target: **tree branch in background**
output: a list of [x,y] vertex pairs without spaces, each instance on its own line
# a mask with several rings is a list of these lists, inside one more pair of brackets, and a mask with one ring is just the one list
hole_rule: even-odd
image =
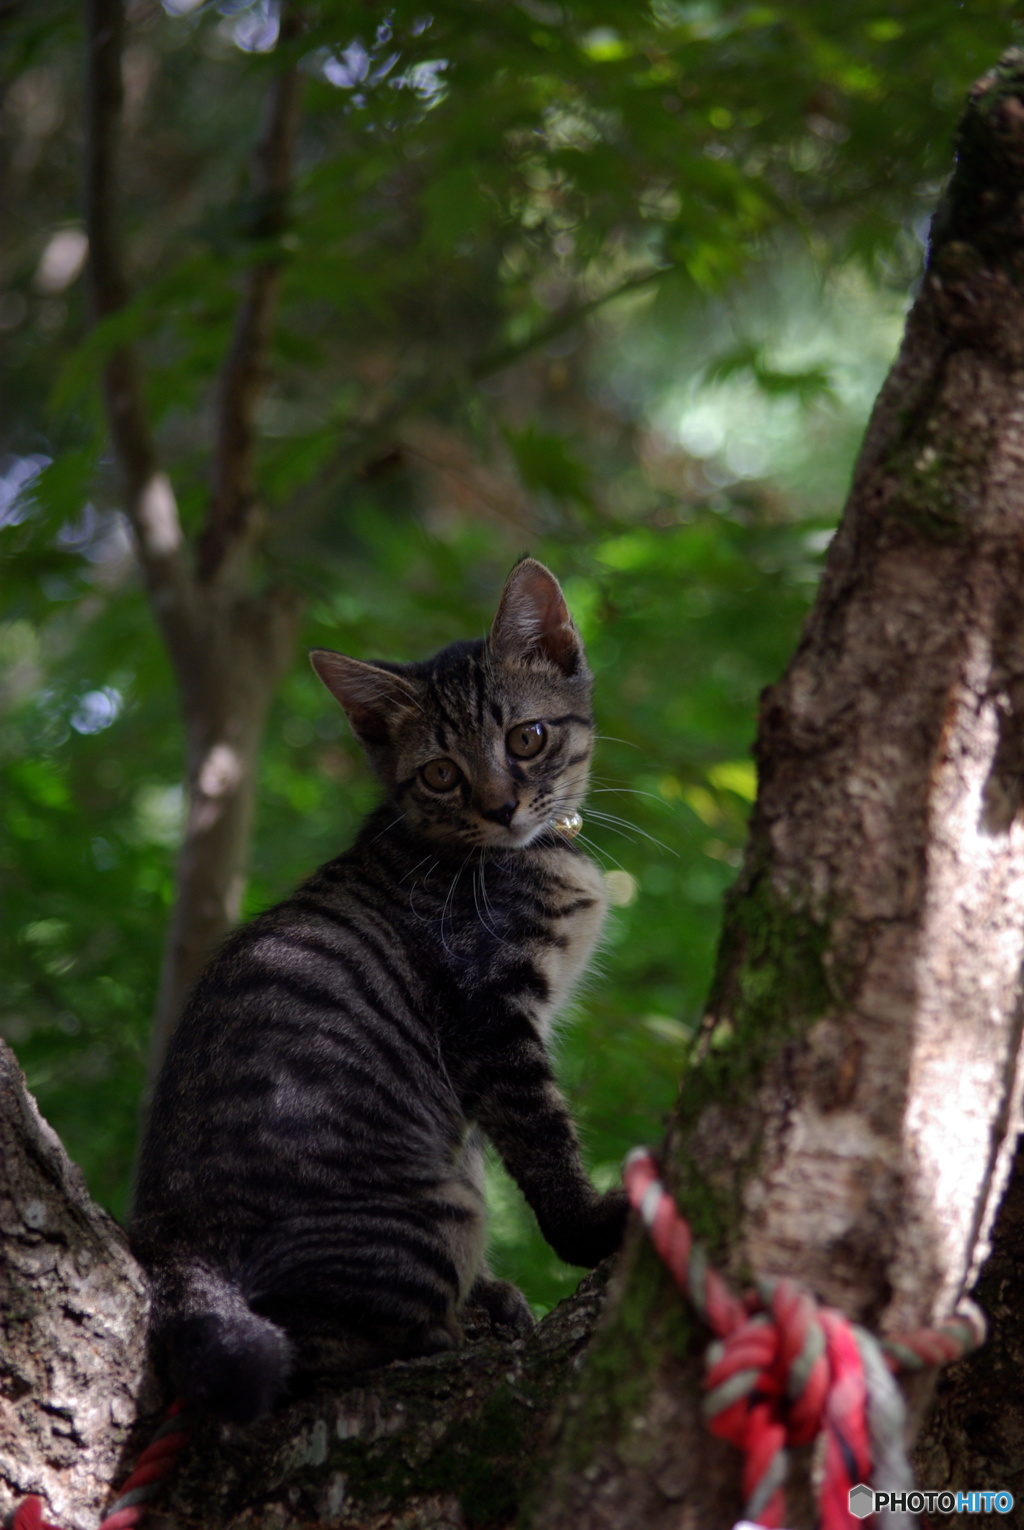
[[[274,592],[254,593],[248,554],[254,493],[254,425],[280,280],[280,253],[272,245],[283,229],[299,110],[299,78],[294,66],[277,75],[269,92],[265,131],[255,154],[254,181],[262,212],[256,234],[273,252],[251,268],[222,375],[210,518],[199,551],[203,581],[218,580],[219,600],[200,599],[170,482],[161,470],[145,407],[139,360],[130,344],[115,345],[104,366],[104,385],[110,432],[124,484],[124,501],[152,605],[175,668],[185,725],[188,815],[176,873],[176,900],[167,935],[152,1046],[152,1068],[156,1070],[187,993],[210,952],[237,918],[244,879],[254,793],[255,769],[267,707],[276,684],[293,658],[298,616],[296,603]],[[99,322],[124,310],[128,295],[117,195],[125,18],[122,0],[86,0],[87,76],[86,220],[91,252],[90,275],[94,313]],[[282,19],[281,38],[286,46],[299,35],[297,12],[289,6]]]
[[[123,342],[112,349],[105,363],[103,378],[106,409],[117,462],[124,480],[125,507],[149,592],[171,650],[179,650],[187,638],[186,625],[191,583],[175,496],[167,476],[161,471],[145,408],[140,365],[134,347]],[[89,244],[89,283],[94,316],[97,323],[123,310],[128,300],[118,209],[119,136],[123,101],[122,64],[124,12],[121,0],[85,0],[87,55],[85,185],[85,221]]]
[[283,513],[291,533],[307,529],[319,518],[326,496],[382,448],[391,444],[396,427],[414,411],[436,405],[468,382],[475,385],[494,376],[573,329],[617,299],[655,284],[676,267],[667,264],[631,277],[600,294],[561,311],[527,337],[487,353],[463,369],[453,369],[418,380],[396,399],[389,401],[390,389],[384,389],[376,402],[355,421],[345,424],[339,444],[312,480],[292,496]]
[[[253,192],[258,211],[253,236],[271,252],[250,268],[222,376],[213,471],[213,493],[199,551],[199,575],[204,582],[215,577],[232,548],[245,542],[253,524],[256,499],[254,470],[256,410],[265,385],[267,355],[281,281],[282,259],[279,242],[286,225],[300,112],[301,78],[295,62],[274,81],[267,101],[263,134],[253,156]],[[281,13],[279,45],[287,46],[301,36],[301,21],[295,7],[286,5]]]

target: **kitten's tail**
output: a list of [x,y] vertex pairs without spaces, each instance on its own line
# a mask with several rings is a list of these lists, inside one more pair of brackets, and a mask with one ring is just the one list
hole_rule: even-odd
[[271,1409],[284,1393],[292,1363],[292,1349],[282,1328],[252,1310],[240,1288],[219,1271],[193,1264],[162,1270],[155,1280],[153,1323],[157,1347],[165,1359],[169,1379],[176,1394],[200,1409],[240,1424],[249,1423]]

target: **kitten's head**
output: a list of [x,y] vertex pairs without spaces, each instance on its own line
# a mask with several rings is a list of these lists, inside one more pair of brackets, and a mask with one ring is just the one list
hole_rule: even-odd
[[573,812],[585,794],[593,737],[590,698],[592,680],[581,641],[554,576],[536,560],[524,559],[509,574],[488,639],[451,644],[425,663],[365,663],[325,650],[314,650],[310,658],[317,673],[342,705],[378,776],[414,831],[457,848],[526,846],[555,818]]

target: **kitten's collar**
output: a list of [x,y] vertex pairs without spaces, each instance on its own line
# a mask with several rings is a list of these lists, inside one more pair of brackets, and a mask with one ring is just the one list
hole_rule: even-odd
[[548,826],[556,833],[569,840],[573,839],[581,832],[583,825],[583,819],[579,812],[575,811],[552,819]]

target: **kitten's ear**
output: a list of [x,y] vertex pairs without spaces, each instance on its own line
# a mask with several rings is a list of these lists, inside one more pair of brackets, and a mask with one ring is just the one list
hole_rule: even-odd
[[403,676],[389,669],[356,660],[328,650],[317,649],[310,652],[311,663],[319,677],[343,707],[358,738],[364,743],[386,745],[391,741],[391,726],[397,713],[418,705],[412,684]]
[[570,616],[558,582],[546,567],[533,558],[526,558],[516,565],[506,581],[488,640],[490,651],[495,658],[513,662],[539,657],[555,665],[566,675],[573,675],[583,663],[583,644]]

